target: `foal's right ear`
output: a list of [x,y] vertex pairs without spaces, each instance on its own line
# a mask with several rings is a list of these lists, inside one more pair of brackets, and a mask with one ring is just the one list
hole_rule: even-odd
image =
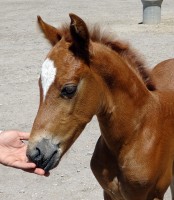
[[54,27],[44,22],[40,16],[37,16],[38,20],[38,25],[39,23],[40,28],[44,34],[47,39],[49,40],[52,45],[54,45],[61,39],[61,35],[58,30],[59,29],[57,29]]

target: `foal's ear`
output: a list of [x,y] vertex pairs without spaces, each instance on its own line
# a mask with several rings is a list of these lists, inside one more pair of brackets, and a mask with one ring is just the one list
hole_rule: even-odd
[[71,20],[70,27],[70,31],[72,38],[72,47],[71,45],[70,50],[72,50],[75,55],[85,60],[86,63],[89,64],[89,41],[90,37],[89,34],[88,29],[85,23],[81,18],[76,15],[71,13],[72,14],[69,14]]
[[52,45],[55,45],[61,38],[61,36],[58,30],[59,29],[57,29],[54,27],[44,22],[40,16],[37,16],[38,20],[38,25],[39,23],[40,28],[44,34],[47,39],[49,40]]

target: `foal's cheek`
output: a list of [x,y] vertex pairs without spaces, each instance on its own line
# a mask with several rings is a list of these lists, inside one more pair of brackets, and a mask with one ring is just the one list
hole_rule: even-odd
[[77,106],[79,111],[84,118],[88,118],[87,122],[89,122],[93,116],[97,113],[100,103],[100,92],[98,89],[98,82],[94,79],[96,78],[90,77],[90,79],[88,78],[82,82],[80,87],[79,88],[79,93],[77,99],[78,103],[77,101],[76,107]]

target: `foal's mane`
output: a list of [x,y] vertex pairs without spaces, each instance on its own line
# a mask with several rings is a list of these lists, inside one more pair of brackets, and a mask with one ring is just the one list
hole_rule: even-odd
[[[112,34],[105,31],[101,31],[100,27],[97,25],[93,25],[95,26],[88,26],[88,27],[90,38],[93,42],[97,42],[105,45],[108,47],[109,47],[120,55],[128,64],[143,81],[149,90],[153,91],[154,89],[155,91],[155,86],[152,81],[148,70],[146,66],[145,65],[145,61],[143,60],[141,55],[134,49],[132,47],[129,43],[121,40]],[[69,25],[65,24],[64,24],[61,29],[59,29],[62,34],[67,41],[71,41],[70,31],[69,29]]]

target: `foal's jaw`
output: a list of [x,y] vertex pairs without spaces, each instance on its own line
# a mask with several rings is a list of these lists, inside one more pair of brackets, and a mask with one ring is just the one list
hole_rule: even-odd
[[78,137],[83,130],[86,124],[87,124],[87,120],[85,123],[79,121],[79,124],[76,124],[74,128],[73,126],[67,128],[70,131],[64,130],[65,131],[55,130],[55,132],[45,131],[40,130],[38,131],[33,130],[30,137],[28,145],[27,154],[27,158],[28,156],[29,160],[35,163],[37,167],[44,169],[47,172],[52,169],[56,167],[59,163],[62,157],[72,145]]

